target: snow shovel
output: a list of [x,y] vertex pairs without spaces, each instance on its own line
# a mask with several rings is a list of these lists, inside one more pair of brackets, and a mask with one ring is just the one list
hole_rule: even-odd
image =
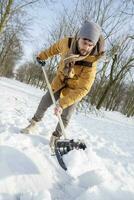
[[[60,114],[58,114],[58,118],[59,122],[63,135],[64,139],[62,139],[64,140],[60,139],[56,141],[54,152],[55,150],[55,154],[60,165],[64,170],[67,170],[67,168],[64,162],[62,157],[63,155],[68,153],[70,151],[74,149],[81,149],[85,150],[86,148],[86,147],[85,143],[79,140],[80,141],[75,142],[74,140],[70,140],[66,138],[65,130],[63,122]],[[55,106],[56,106],[56,102],[51,86],[47,76],[47,74],[44,67],[46,63],[44,62],[40,62],[42,63],[38,63],[42,66],[42,68],[44,75],[46,83],[52,99],[52,101],[54,105]]]

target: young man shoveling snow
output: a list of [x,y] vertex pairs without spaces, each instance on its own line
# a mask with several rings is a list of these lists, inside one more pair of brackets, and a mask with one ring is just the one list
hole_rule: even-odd
[[[81,28],[76,36],[71,38],[64,38],[60,40],[49,48],[41,52],[37,57],[37,61],[40,63],[44,62],[49,58],[55,55],[60,54],[61,58],[57,71],[56,75],[53,80],[51,84],[52,90],[57,104],[54,110],[55,115],[61,115],[62,120],[65,128],[67,126],[77,104],[81,99],[87,95],[91,88],[95,79],[97,62],[104,53],[104,40],[101,32],[101,28],[96,23],[92,22],[85,22]],[[21,131],[24,133],[28,133],[32,132],[35,128],[38,122],[43,118],[44,114],[48,107],[52,105],[52,100],[49,91],[42,97],[36,112],[33,117],[28,126]],[[62,132],[59,122],[55,130],[52,134],[50,141],[50,147],[52,148],[57,140],[62,136]]]

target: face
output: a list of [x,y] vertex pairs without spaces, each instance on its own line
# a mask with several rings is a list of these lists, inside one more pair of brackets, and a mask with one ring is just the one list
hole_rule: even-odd
[[78,43],[78,49],[80,53],[80,55],[85,56],[92,51],[92,50],[94,46],[94,44],[90,41],[86,39],[82,38],[79,38]]

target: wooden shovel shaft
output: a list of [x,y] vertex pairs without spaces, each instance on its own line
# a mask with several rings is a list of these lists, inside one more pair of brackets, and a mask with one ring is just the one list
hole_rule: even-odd
[[[52,89],[49,81],[44,67],[42,67],[43,72],[45,77],[46,83],[51,96],[52,100],[53,103],[56,108],[56,102]],[[64,125],[60,114],[58,114],[58,118],[61,129],[64,137],[65,140],[66,138],[66,137]]]

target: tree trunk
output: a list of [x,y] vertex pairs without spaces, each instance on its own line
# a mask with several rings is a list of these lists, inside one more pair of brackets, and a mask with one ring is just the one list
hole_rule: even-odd
[[108,93],[110,88],[111,88],[112,85],[111,82],[109,82],[103,93],[103,94],[100,99],[96,107],[97,109],[101,109],[100,108],[106,97],[107,93]]
[[5,25],[8,19],[8,17],[10,13],[11,7],[14,1],[15,0],[9,0],[4,13],[2,17],[1,16],[0,29],[0,34],[2,32]]

